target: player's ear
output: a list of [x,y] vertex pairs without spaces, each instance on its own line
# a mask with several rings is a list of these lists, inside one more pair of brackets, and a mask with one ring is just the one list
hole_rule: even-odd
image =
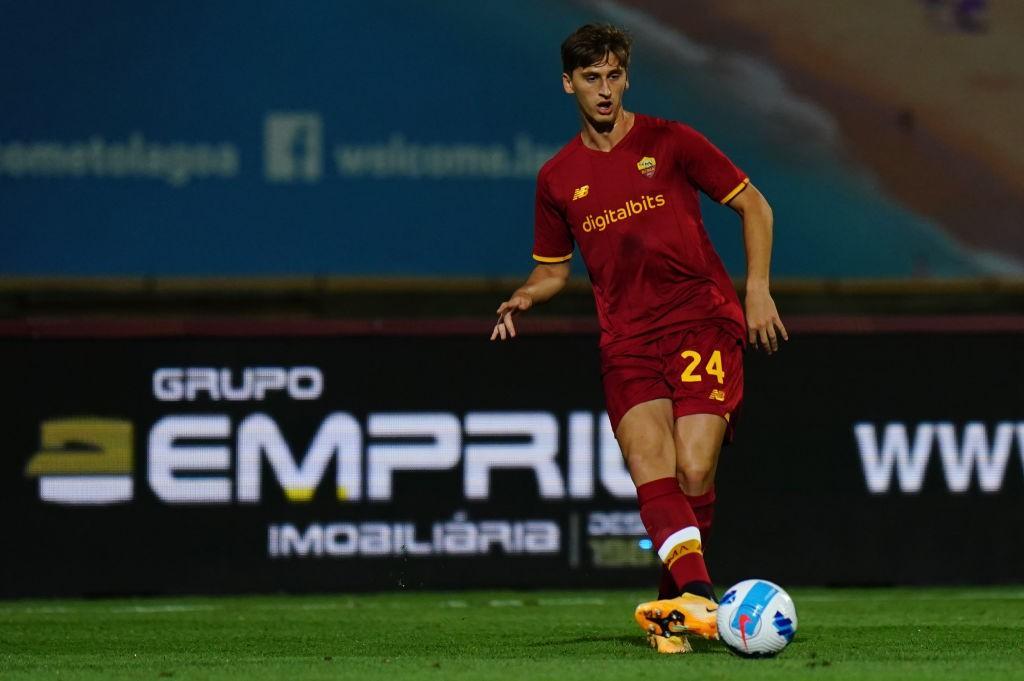
[[574,94],[574,90],[571,78],[569,74],[563,73],[562,76],[563,88],[566,94]]

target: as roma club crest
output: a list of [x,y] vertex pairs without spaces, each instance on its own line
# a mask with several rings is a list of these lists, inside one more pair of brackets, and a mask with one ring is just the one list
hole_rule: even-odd
[[656,168],[656,162],[655,158],[648,156],[644,156],[637,164],[637,168],[641,174],[650,179],[655,174]]

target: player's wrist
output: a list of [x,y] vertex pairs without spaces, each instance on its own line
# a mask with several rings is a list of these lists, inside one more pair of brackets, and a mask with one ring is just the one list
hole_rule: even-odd
[[530,307],[536,302],[535,295],[531,292],[525,289],[519,289],[513,294],[513,298],[518,298],[525,299]]
[[769,293],[769,281],[767,277],[763,278],[759,277],[757,278],[748,278],[745,285],[747,293]]

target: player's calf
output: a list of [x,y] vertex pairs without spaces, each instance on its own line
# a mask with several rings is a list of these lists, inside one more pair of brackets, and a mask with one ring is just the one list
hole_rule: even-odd
[[714,598],[709,576],[704,561],[700,534],[695,517],[675,478],[667,477],[639,485],[637,489],[641,519],[662,561],[673,577],[680,592],[688,592]]

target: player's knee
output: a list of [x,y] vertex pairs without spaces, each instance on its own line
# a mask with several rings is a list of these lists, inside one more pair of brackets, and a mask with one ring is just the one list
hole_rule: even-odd
[[653,429],[641,436],[630,438],[620,438],[620,447],[627,466],[634,478],[640,477],[645,478],[665,476],[671,476],[673,467],[674,453],[670,433],[659,433]]
[[672,453],[670,449],[655,445],[630,447],[623,453],[628,468],[632,471],[639,469],[665,469],[666,475],[671,475]]
[[688,495],[694,496],[704,494],[713,486],[714,480],[714,469],[709,465],[692,463],[684,465],[677,465],[676,472],[676,476],[683,491]]

